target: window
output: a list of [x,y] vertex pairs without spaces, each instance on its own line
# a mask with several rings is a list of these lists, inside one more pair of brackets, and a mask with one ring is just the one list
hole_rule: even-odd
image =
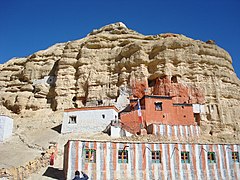
[[103,103],[103,101],[101,100],[97,100],[98,105],[102,105]]
[[208,162],[211,163],[216,163],[216,161],[215,152],[208,152]]
[[189,152],[183,151],[181,153],[181,162],[184,163],[190,163],[190,161]]
[[239,162],[239,153],[237,152],[232,152],[232,160],[235,162]]
[[128,151],[126,150],[119,150],[118,153],[118,163],[128,163]]
[[105,119],[105,114],[102,114],[102,118]]
[[75,116],[71,116],[70,115],[68,124],[76,124],[77,123],[76,119],[77,121],[77,117]]
[[200,126],[200,119],[201,121],[200,113],[194,113],[194,119],[198,126]]
[[152,151],[152,162],[155,163],[161,163],[161,155],[160,151]]
[[171,79],[171,83],[177,83],[177,77],[176,76],[172,76]]
[[155,102],[155,110],[158,111],[162,111],[162,102]]
[[94,163],[96,162],[96,150],[94,149],[85,149],[85,162],[89,162]]

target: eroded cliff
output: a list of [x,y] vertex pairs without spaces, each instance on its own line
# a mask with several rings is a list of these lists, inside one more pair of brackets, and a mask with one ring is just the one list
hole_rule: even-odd
[[206,112],[202,119],[201,125],[203,133],[210,133],[210,137],[214,135],[221,139],[239,138],[240,127],[240,115],[237,110],[240,106],[240,82],[236,75],[232,66],[232,61],[230,55],[224,50],[216,45],[212,41],[204,42],[198,40],[194,40],[183,35],[171,33],[145,36],[127,28],[123,23],[116,23],[101,28],[92,32],[86,37],[82,39],[64,43],[57,44],[45,50],[39,51],[25,58],[16,58],[11,60],[0,66],[1,73],[0,76],[0,99],[1,111],[9,110],[15,113],[20,113],[25,110],[34,110],[51,108],[53,111],[66,108],[100,105],[98,104],[109,105],[115,104],[120,108],[124,106],[127,102],[127,97],[132,94],[133,84],[140,82],[144,82],[149,85],[158,78],[167,77],[181,84],[183,90],[185,86],[199,89],[202,93]]

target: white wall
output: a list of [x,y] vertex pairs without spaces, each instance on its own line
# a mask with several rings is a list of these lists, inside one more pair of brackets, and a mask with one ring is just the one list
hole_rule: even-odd
[[132,136],[132,134],[125,130],[119,127],[117,127],[111,126],[111,137],[116,138],[124,137],[128,137]]
[[194,104],[192,105],[193,107],[193,112],[196,113],[204,113],[205,112],[204,107],[204,105],[198,104]]
[[[239,163],[232,160],[232,151],[236,151],[240,152],[240,144],[200,144],[192,143],[188,144],[174,143],[151,143],[143,142],[145,143],[134,142],[93,142],[69,141],[65,149],[64,159],[65,161],[66,179],[72,180],[76,169],[84,171],[89,177],[89,179],[103,179],[104,176],[107,180],[114,179],[142,179],[150,180],[155,179],[194,180],[209,179],[207,180],[216,179],[228,179],[235,180],[240,179],[240,168]],[[85,157],[83,155],[84,150],[87,146],[96,149],[96,163],[89,163],[85,161]],[[123,150],[125,147],[128,152],[128,163],[119,163],[117,154],[119,150]],[[161,151],[160,154],[161,163],[154,163],[152,160],[152,151]],[[185,163],[181,162],[181,151],[189,151],[189,163]],[[208,162],[208,152],[212,152],[215,152],[216,159],[216,163],[212,163]]]
[[[105,129],[108,124],[110,124],[111,121],[117,119],[118,117],[118,113],[113,109],[104,109],[100,110],[85,110],[69,112],[64,112],[64,114],[62,126],[61,133],[80,132],[80,133],[83,132],[83,133],[92,132],[90,133],[100,132]],[[69,117],[72,116],[76,116],[77,118],[77,123],[75,124],[69,124]],[[105,115],[105,118],[103,118],[103,115]]]
[[13,127],[13,119],[10,118],[6,116],[0,115],[0,142],[3,142],[4,141],[12,135]]
[[111,126],[111,137],[116,138],[122,137],[121,136],[121,129],[122,128],[118,127]]

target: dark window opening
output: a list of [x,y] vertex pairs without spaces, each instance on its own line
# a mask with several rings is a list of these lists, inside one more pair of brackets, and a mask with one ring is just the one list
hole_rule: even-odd
[[186,115],[182,116],[185,118],[186,118]]
[[190,163],[190,159],[189,152],[183,151],[181,153],[181,162],[184,163]]
[[161,163],[161,155],[160,151],[152,151],[152,162],[155,163]]
[[162,102],[155,102],[155,110],[158,111],[162,111]]
[[171,83],[177,83],[177,76],[172,76],[171,79]]
[[96,150],[94,149],[85,149],[85,162],[95,163],[96,161]]
[[234,162],[238,162],[239,164],[239,153],[237,152],[232,152],[232,159]]
[[105,114],[102,114],[102,118],[105,119]]
[[76,124],[77,122],[77,117],[75,116],[71,116],[70,115],[68,124]]
[[216,161],[215,152],[208,152],[208,162],[211,163],[216,163]]
[[103,103],[103,101],[101,100],[97,100],[98,105],[102,105]]
[[163,115],[163,118],[165,118],[165,115]]
[[156,82],[156,80],[155,79],[151,80],[148,79],[148,87],[154,87]]
[[128,163],[128,150],[119,150],[118,153],[118,163]]
[[194,119],[198,126],[200,126],[200,114],[198,113],[194,113]]

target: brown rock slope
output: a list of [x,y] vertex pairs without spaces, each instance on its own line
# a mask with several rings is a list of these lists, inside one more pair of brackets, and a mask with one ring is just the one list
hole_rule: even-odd
[[101,28],[92,32],[86,37],[82,39],[64,43],[57,44],[47,49],[35,53],[25,58],[16,58],[11,60],[0,66],[0,103],[1,109],[7,109],[15,113],[21,113],[24,109],[34,110],[50,108],[54,111],[66,108],[95,105],[99,103],[106,105],[115,104],[119,95],[125,94],[129,95],[129,88],[133,79],[141,81],[143,79],[150,82],[155,79],[163,76],[176,77],[178,82],[188,86],[188,85],[199,88],[203,91],[205,98],[206,117],[202,119],[202,128],[203,132],[222,139],[235,139],[239,138],[240,114],[238,110],[240,106],[240,82],[236,75],[232,66],[232,61],[230,56],[227,52],[210,41],[206,43],[199,40],[194,40],[183,35],[177,34],[163,34],[146,36],[129,29],[122,23],[116,23]]

